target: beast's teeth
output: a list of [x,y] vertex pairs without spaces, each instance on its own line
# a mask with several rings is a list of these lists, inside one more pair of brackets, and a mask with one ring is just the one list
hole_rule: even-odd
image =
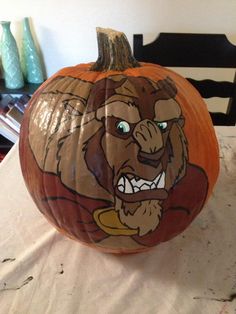
[[160,178],[161,174],[161,172],[155,179],[153,182],[156,184],[157,184]]
[[128,194],[136,193],[142,190],[146,190],[163,189],[165,185],[165,174],[166,173],[162,172],[154,179],[156,180],[150,181],[146,180],[136,177],[130,175],[130,179],[129,180],[128,176],[123,175],[119,180],[117,185],[120,192]]
[[165,173],[163,172],[161,177],[158,183],[157,188],[161,189],[164,188],[165,184]]
[[123,193],[125,190],[125,180],[123,176],[119,179],[118,184],[118,190]]
[[147,184],[143,184],[140,189],[143,190],[150,190],[150,186]]
[[130,182],[126,176],[125,179],[125,193],[129,194],[133,193],[133,188]]
[[122,185],[123,187],[125,184],[125,180],[123,176],[119,179],[118,184],[118,186]]
[[123,193],[124,191],[124,186],[123,185],[119,185],[118,188],[119,191]]
[[156,187],[155,183],[152,183],[151,188],[151,189],[155,189]]
[[148,182],[142,179],[141,179],[137,181],[136,184],[137,187],[142,188],[140,187]]

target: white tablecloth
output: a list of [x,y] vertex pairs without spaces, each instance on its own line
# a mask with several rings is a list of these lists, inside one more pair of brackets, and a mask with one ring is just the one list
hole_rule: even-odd
[[80,313],[113,314],[117,313],[138,314],[186,314],[217,314],[236,313],[236,127],[217,127],[217,134],[220,145],[221,170],[220,175],[212,196],[203,210],[186,231],[169,242],[161,244],[147,253],[118,256],[97,252],[59,234],[46,220],[36,208],[27,191],[20,170],[17,143],[0,165],[0,283],[0,314],[16,313],[23,314],[65,314]]

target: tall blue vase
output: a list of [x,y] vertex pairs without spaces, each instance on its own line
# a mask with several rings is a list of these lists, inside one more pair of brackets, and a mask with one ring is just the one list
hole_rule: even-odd
[[18,89],[24,86],[24,82],[20,64],[19,54],[17,46],[15,39],[12,34],[10,28],[10,22],[8,21],[1,21],[2,29],[3,29],[0,48],[1,46],[1,53],[3,72],[5,82],[5,86],[10,89]]
[[23,19],[23,29],[22,50],[22,60],[21,58],[23,72],[25,77],[25,80],[30,83],[35,83],[39,84],[43,82],[44,80],[42,66],[38,52],[31,32],[29,23],[29,19],[27,17]]

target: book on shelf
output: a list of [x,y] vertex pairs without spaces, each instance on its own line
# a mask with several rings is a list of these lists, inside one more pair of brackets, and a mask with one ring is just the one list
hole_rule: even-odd
[[0,134],[2,135],[14,143],[15,143],[19,136],[21,122],[22,122],[24,112],[30,98],[30,96],[28,95],[23,95],[19,97],[14,97],[10,95],[5,95],[7,96],[2,97],[0,101]]
[[22,122],[23,118],[23,113],[15,106],[11,108],[7,111],[6,116],[9,119],[20,129],[20,126]]
[[31,97],[30,96],[25,94],[25,95],[20,96],[22,97],[17,97],[15,101],[14,106],[18,109],[20,110],[23,114],[25,110]]
[[0,120],[0,134],[7,139],[13,143],[14,143],[18,140],[19,136],[19,133],[17,132],[13,129],[7,124],[4,121]]
[[18,123],[14,122],[5,115],[1,113],[0,114],[0,121],[1,121],[5,124],[7,125],[12,129],[19,134],[20,130],[20,125],[19,127]]
[[[20,129],[20,125],[24,113],[32,94],[38,89],[41,84],[30,84],[26,83],[22,89],[16,90],[6,89],[4,79],[0,79],[0,162],[2,156],[7,153],[12,146],[17,140],[19,136]],[[8,144],[3,144],[7,141]]]
[[15,105],[16,109],[17,108],[23,115],[26,107],[22,104],[20,102],[16,102]]

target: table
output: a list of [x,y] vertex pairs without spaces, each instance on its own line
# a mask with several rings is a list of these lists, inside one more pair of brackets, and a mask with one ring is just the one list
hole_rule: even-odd
[[212,196],[203,210],[186,231],[169,242],[161,244],[147,253],[119,256],[97,252],[59,234],[46,220],[36,208],[27,191],[21,174],[18,155],[18,144],[16,144],[0,165],[0,180],[1,184],[0,207],[0,313],[39,314],[66,314],[79,313],[114,314],[118,313],[137,314],[207,314],[236,313],[236,127],[217,127],[216,131],[220,146],[220,156],[221,166],[220,175]]

